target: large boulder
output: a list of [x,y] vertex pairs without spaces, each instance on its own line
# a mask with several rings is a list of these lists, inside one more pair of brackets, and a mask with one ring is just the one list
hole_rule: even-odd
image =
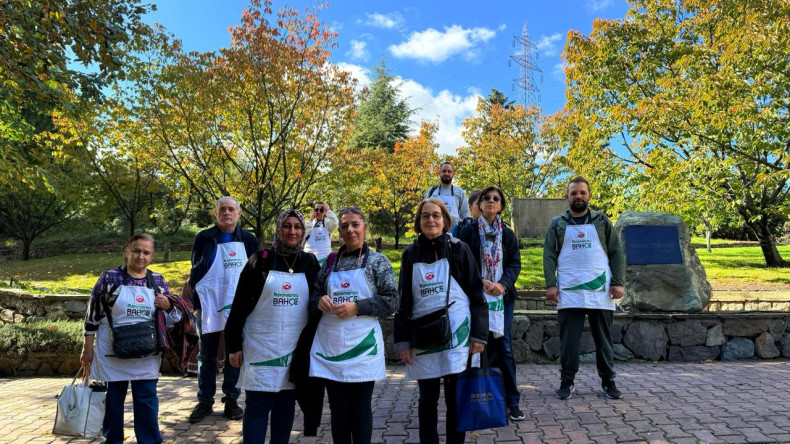
[[682,321],[670,324],[669,324],[667,328],[671,344],[683,346],[697,346],[705,344],[707,337],[707,328],[703,326],[700,321]]
[[786,333],[781,337],[780,344],[780,351],[783,357],[788,358],[790,358],[790,333]]
[[680,253],[682,264],[629,264],[626,253],[625,296],[620,300],[620,308],[628,312],[652,312],[659,311],[700,312],[711,298],[711,287],[706,278],[705,272],[695,251],[691,246],[688,231],[684,222],[676,216],[664,213],[648,212],[628,212],[621,214],[614,228],[619,237],[621,247],[627,253],[628,240],[626,234],[626,226],[675,226],[677,230]]
[[745,338],[734,338],[721,346],[721,361],[732,361],[742,359],[746,359],[754,357],[755,345],[752,340]]
[[720,346],[714,346],[710,347],[701,345],[689,346],[676,346],[672,345],[669,349],[668,361],[675,361],[696,362],[716,359],[720,353]]
[[769,333],[765,332],[755,339],[755,356],[766,359],[776,358],[776,357],[780,356],[780,352],[777,348],[775,344],[774,337]]

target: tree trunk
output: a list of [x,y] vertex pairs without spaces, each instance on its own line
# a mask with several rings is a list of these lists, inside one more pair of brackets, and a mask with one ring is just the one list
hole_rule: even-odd
[[169,236],[165,238],[164,248],[163,261],[164,262],[169,262],[170,260],[170,252],[171,240]]
[[32,242],[32,239],[23,239],[23,249],[22,260],[26,261],[30,259],[30,250]]
[[783,259],[778,251],[774,237],[765,221],[760,220],[751,226],[757,237],[765,259],[766,265],[770,267],[786,267],[790,266],[788,262]]
[[705,234],[706,232],[706,244],[707,252],[709,253],[712,251],[711,246],[711,236],[712,234],[710,229],[706,229]]
[[399,230],[396,226],[395,235],[395,249],[397,250],[399,247]]

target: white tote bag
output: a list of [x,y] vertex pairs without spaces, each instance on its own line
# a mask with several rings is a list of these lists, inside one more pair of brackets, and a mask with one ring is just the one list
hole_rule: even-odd
[[[81,367],[71,384],[64,387],[58,399],[56,418],[52,433],[55,435],[78,436],[93,438],[101,435],[105,409],[106,390],[97,392],[93,387],[88,386],[90,372],[89,368]],[[81,373],[83,376],[81,382],[74,384]]]

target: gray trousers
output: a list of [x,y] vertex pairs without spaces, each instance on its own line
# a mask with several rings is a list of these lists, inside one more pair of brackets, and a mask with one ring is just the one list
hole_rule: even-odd
[[579,367],[579,356],[580,344],[585,322],[585,316],[588,318],[592,335],[596,348],[596,363],[599,376],[603,379],[614,379],[616,375],[614,371],[613,344],[610,328],[613,320],[613,310],[570,308],[558,310],[558,317],[561,345],[560,351],[561,379],[567,381],[573,381]]

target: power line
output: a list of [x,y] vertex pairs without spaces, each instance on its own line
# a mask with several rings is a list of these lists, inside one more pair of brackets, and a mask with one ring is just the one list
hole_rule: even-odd
[[529,36],[526,23],[523,26],[521,36],[513,36],[513,48],[515,48],[517,41],[520,46],[519,54],[509,56],[508,66],[511,67],[511,61],[515,61],[520,66],[520,74],[518,78],[513,79],[514,90],[518,85],[520,99],[525,107],[531,106],[539,103],[541,99],[540,92],[534,78],[535,73],[541,73],[541,83],[542,81],[542,71],[536,61],[539,56],[538,47]]

